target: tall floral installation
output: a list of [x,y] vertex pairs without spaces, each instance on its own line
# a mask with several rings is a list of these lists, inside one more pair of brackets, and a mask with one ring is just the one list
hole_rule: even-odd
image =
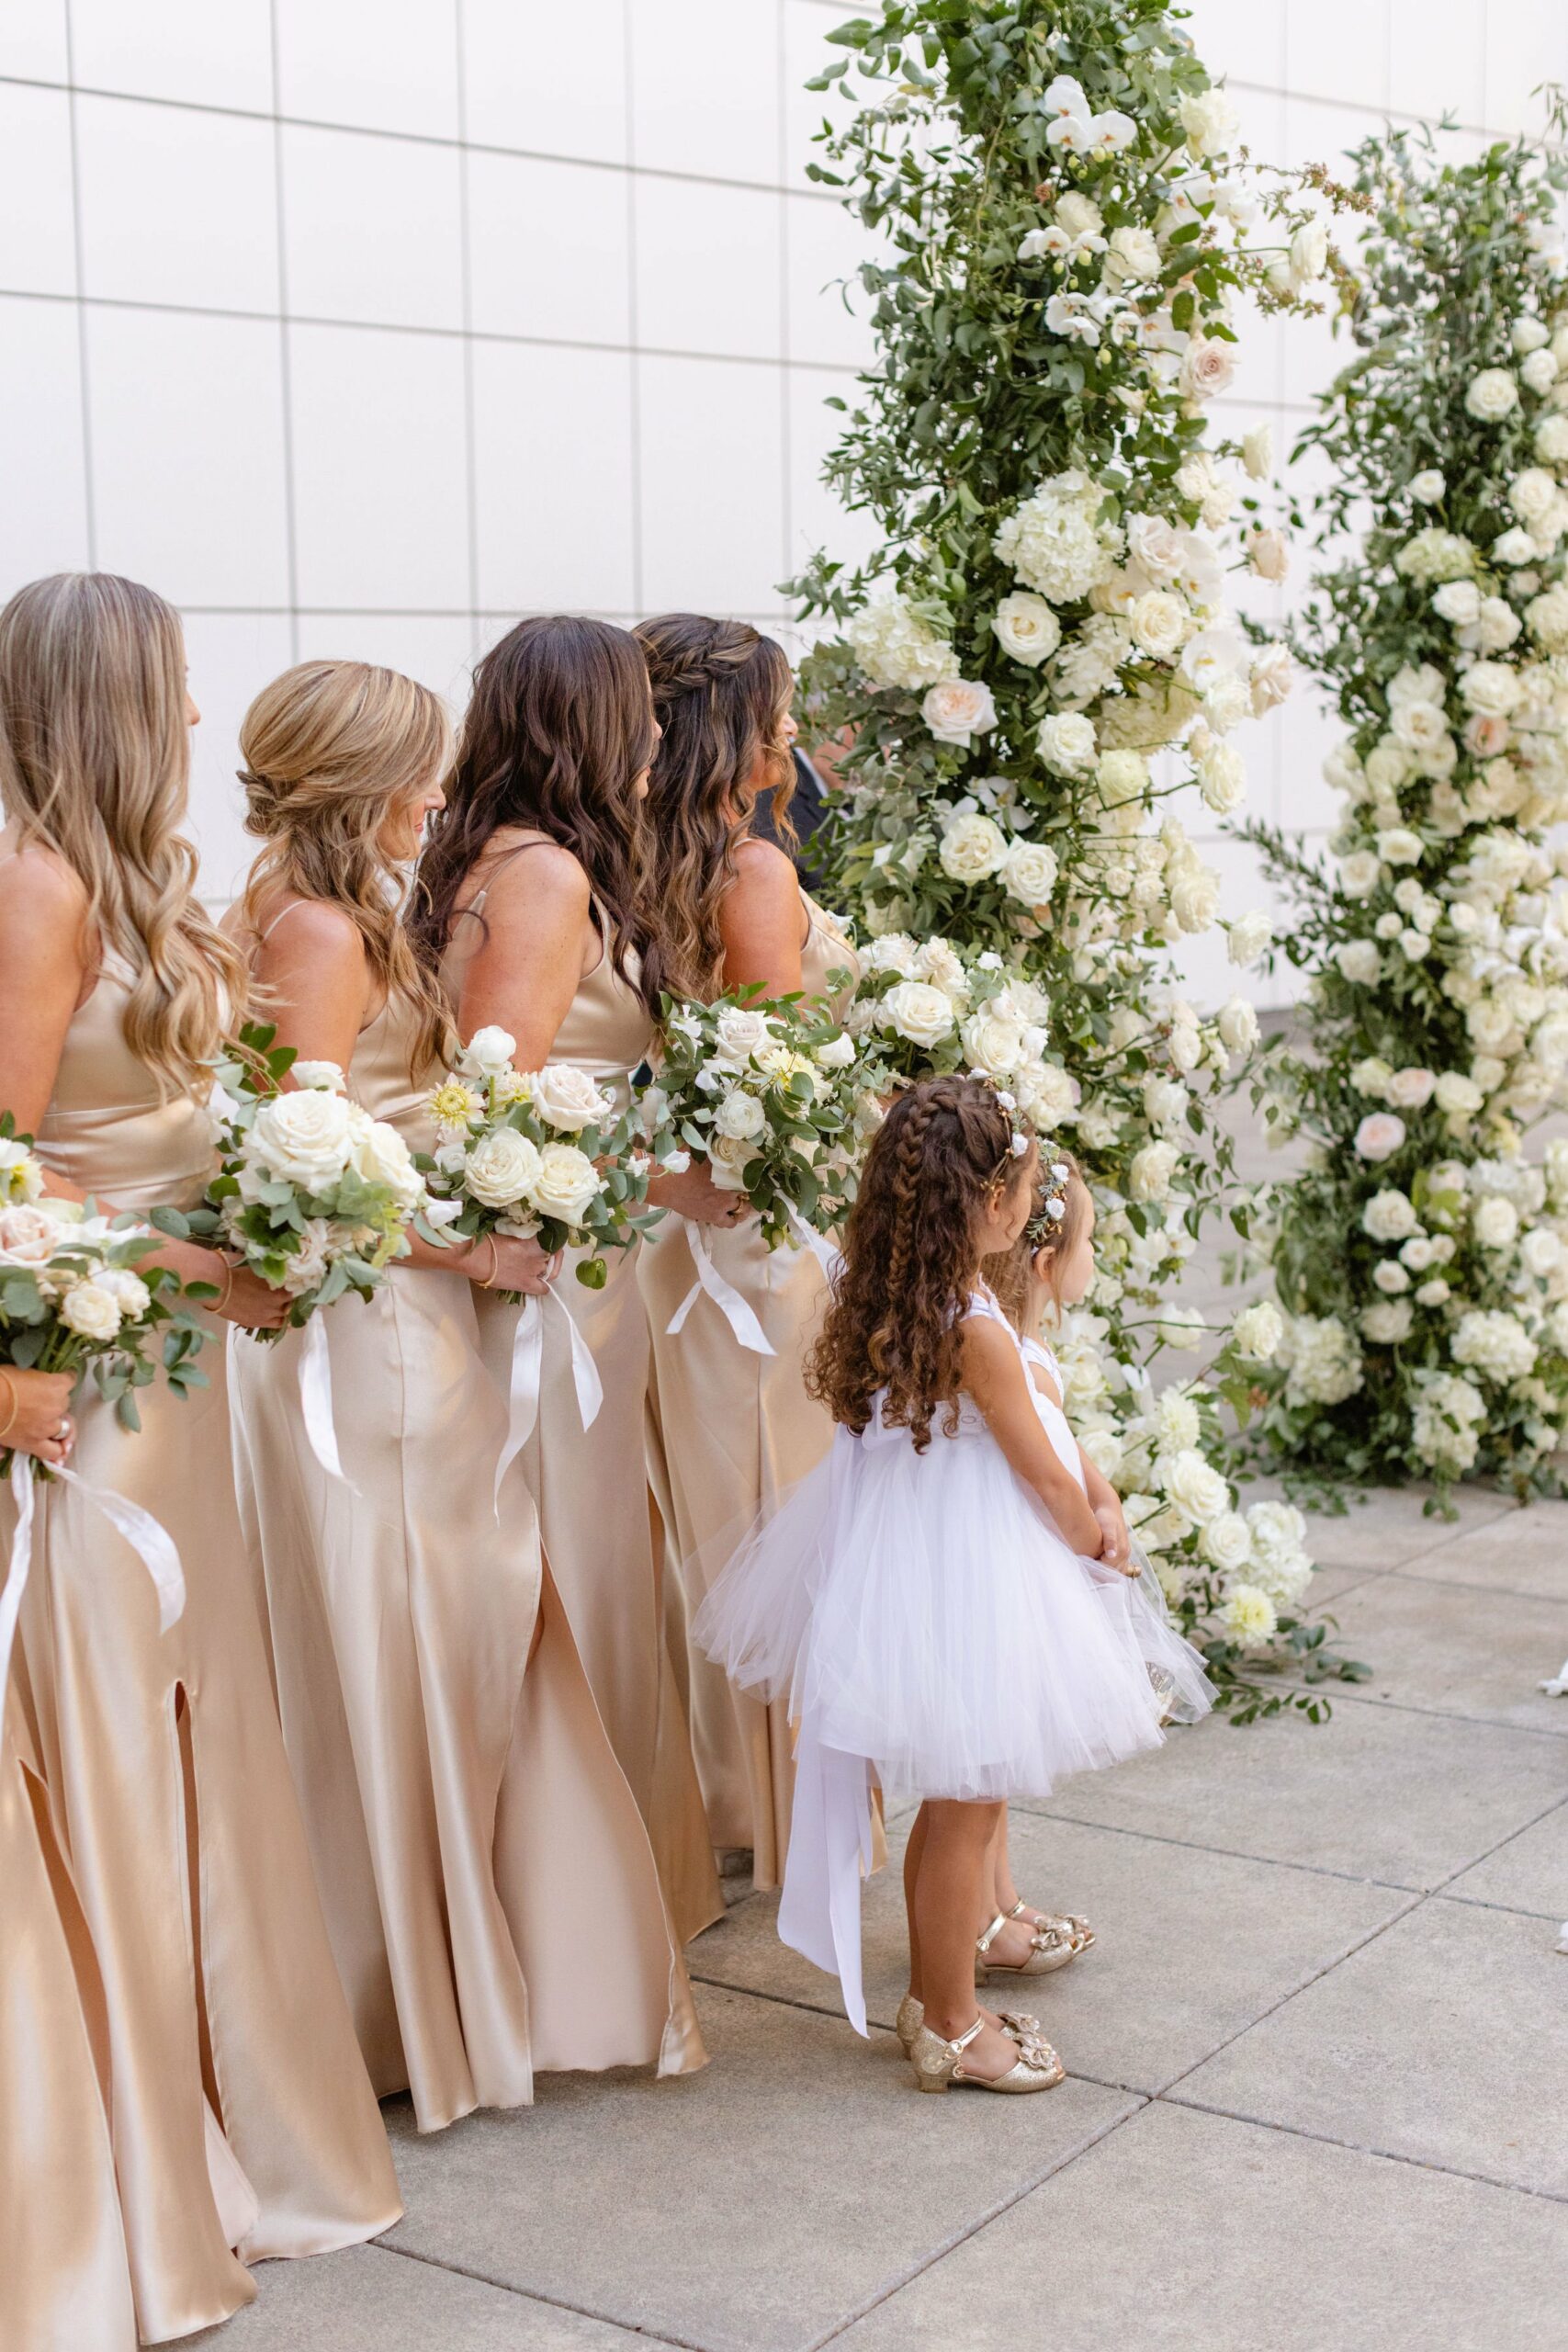
[[[868,97],[812,172],[838,187],[886,256],[861,268],[881,354],[826,471],[846,503],[875,514],[886,544],[856,572],[820,557],[793,588],[825,632],[804,669],[812,740],[839,747],[824,851],[834,896],[869,936],[868,973],[850,1025],[884,1045],[899,1077],[955,1064],[987,1070],[1083,1162],[1100,1204],[1098,1281],[1061,1347],[1074,1424],[1113,1482],[1184,1625],[1202,1645],[1237,1714],[1324,1704],[1312,1691],[1264,1694],[1257,1671],[1303,1662],[1310,1681],[1341,1669],[1298,1607],[1311,1572],[1299,1513],[1271,1501],[1244,1510],[1219,1468],[1221,1398],[1244,1412],[1281,1333],[1271,1304],[1240,1317],[1206,1373],[1153,1391],[1147,1365],[1161,1347],[1201,1347],[1202,1318],[1168,1302],[1203,1221],[1230,1193],[1230,1156],[1211,1101],[1256,1044],[1256,1016],[1240,997],[1205,1019],[1176,987],[1168,949],[1221,921],[1218,884],[1164,802],[1193,783],[1211,809],[1235,809],[1246,787],[1235,730],[1288,691],[1288,652],[1251,646],[1225,606],[1227,561],[1278,578],[1284,550],[1248,485],[1269,473],[1266,439],[1209,445],[1204,404],[1233,379],[1233,298],[1248,287],[1269,307],[1304,300],[1330,261],[1325,231],[1277,189],[1259,200],[1225,159],[1233,112],[1159,0],[913,0],[831,35],[849,53],[815,87],[861,76]],[[1225,922],[1237,966],[1267,951],[1268,923],[1251,913]],[[1216,536],[1235,519],[1240,543],[1224,555]]]
[[1273,1396],[1257,1428],[1273,1458],[1314,1474],[1433,1482],[1439,1509],[1459,1477],[1487,1475],[1524,1496],[1558,1487],[1548,1462],[1568,1419],[1568,1147],[1553,1143],[1537,1166],[1522,1148],[1530,1124],[1568,1102],[1568,902],[1553,888],[1568,859],[1551,834],[1568,814],[1568,300],[1551,221],[1564,171],[1524,141],[1461,164],[1441,163],[1430,141],[1402,131],[1356,150],[1356,196],[1372,214],[1354,333],[1364,350],[1322,398],[1320,418],[1302,438],[1328,460],[1329,487],[1317,503],[1325,562],[1296,631],[1297,651],[1323,678],[1348,730],[1325,768],[1345,804],[1327,866],[1303,857],[1278,833],[1248,827],[1300,910],[1284,953],[1307,972],[1313,1051],[1272,1060],[1270,1116],[1309,1143],[1307,1172],[1275,1194],[1270,1250],[1288,1326],[1281,1363],[1260,1376]]

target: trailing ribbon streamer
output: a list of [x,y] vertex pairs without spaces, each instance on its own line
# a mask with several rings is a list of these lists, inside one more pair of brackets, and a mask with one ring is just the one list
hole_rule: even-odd
[[696,1276],[694,1283],[667,1327],[669,1335],[678,1335],[700,1293],[705,1293],[723,1313],[739,1344],[759,1354],[772,1356],[775,1352],[752,1308],[715,1265],[704,1227],[691,1219],[683,1219]]
[[300,1389],[303,1418],[307,1437],[317,1461],[329,1476],[346,1485],[357,1495],[342,1466],[335,1430],[330,1355],[322,1315],[318,1311],[306,1323],[300,1365]]
[[[158,1594],[160,1632],[166,1633],[180,1617],[186,1602],[185,1578],[177,1552],[167,1532],[147,1511],[108,1489],[96,1487],[64,1465],[51,1465],[51,1476],[74,1490],[108,1520],[147,1567]],[[36,1498],[34,1464],[31,1457],[17,1453],[13,1457],[9,1479],[17,1513],[7,1577],[0,1600],[0,1700],[6,1685],[9,1661],[21,1604],[30,1571]]]
[[544,1331],[543,1305],[548,1299],[567,1323],[573,1379],[582,1430],[591,1428],[603,1404],[603,1386],[592,1354],[572,1316],[551,1284],[543,1295],[525,1295],[516,1331],[511,1368],[508,1430],[498,1464],[494,1491],[494,1506],[499,1518],[500,1493],[505,1474],[526,1442],[536,1423],[542,1380]]
[[831,1283],[842,1262],[841,1253],[834,1248],[803,1218],[793,1203],[786,1204],[788,1221],[798,1243],[811,1253],[827,1279]]

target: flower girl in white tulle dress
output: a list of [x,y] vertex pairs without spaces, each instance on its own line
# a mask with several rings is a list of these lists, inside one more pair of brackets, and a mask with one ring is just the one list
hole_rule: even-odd
[[907,1882],[911,1986],[898,2020],[919,2088],[944,2091],[952,2082],[1021,2093],[1051,2088],[1065,2070],[1030,2018],[995,2016],[976,2004],[976,1922],[987,1915],[1008,1798],[1045,1795],[1066,1777],[1159,1745],[1162,1707],[1145,1656],[1149,1644],[1126,1601],[1136,1570],[1088,1499],[1077,1447],[1046,1422],[1020,1337],[982,1277],[982,1261],[1013,1250],[1041,1202],[1040,1152],[994,1089],[977,1079],[929,1080],[898,1099],[871,1149],[809,1381],[839,1423],[832,1452],[742,1547],[708,1596],[694,1632],[739,1685],[786,1700],[798,1729],[796,1791],[779,1930],[784,1940],[840,1978],[850,2019],[866,2031],[860,1960],[860,1881],[870,1861],[873,1785],[889,1805],[919,1798]]

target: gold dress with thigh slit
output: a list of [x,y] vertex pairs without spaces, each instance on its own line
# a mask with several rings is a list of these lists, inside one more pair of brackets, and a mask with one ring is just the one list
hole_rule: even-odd
[[[49,1828],[71,1877],[102,1987],[109,2117],[137,2316],[143,2341],[175,2338],[222,2319],[254,2295],[245,2264],[272,2256],[304,2256],[361,2241],[389,2226],[400,2211],[390,2155],[327,1939],[281,1737],[233,1485],[222,1325],[212,1325],[201,1362],[209,1385],[183,1401],[160,1382],[138,1393],[142,1430],[129,1432],[90,1387],[79,1394],[74,1469],[148,1510],[176,1544],[187,1587],[184,1616],[164,1635],[148,1573],[107,1521],[67,1486],[39,1483],[31,1579],[20,1614],[15,1698],[44,1793]],[[47,1167],[117,1208],[195,1204],[215,1165],[207,1113],[185,1095],[160,1102],[155,1078],[125,1039],[130,971],[107,955],[95,988],[73,1017],[37,1149]],[[9,1544],[13,1507],[0,1498],[0,1543]]]

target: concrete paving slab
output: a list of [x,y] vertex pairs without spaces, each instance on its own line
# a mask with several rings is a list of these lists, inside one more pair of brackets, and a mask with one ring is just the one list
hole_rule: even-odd
[[1184,2078],[1178,2095],[1207,2107],[1568,2200],[1568,2036],[1562,2031],[1564,1965],[1549,1922],[1517,1913],[1483,1908],[1433,1896]]
[[[1088,1916],[1098,1932],[1095,1948],[1063,1971],[988,1990],[991,2004],[1035,2011],[1071,2074],[1149,2093],[1168,2084],[1407,1905],[1412,1897],[1399,1891],[1015,1811],[1010,1834],[1015,1877],[1032,1902]],[[734,1912],[691,1951],[691,1964],[701,1976],[839,2014],[838,1985],[777,1940],[775,1898],[760,1896]],[[901,1829],[893,1836],[894,1865],[865,1889],[863,1946],[868,2012],[889,2026],[907,1984],[907,1940],[898,1863],[906,1838]]]
[[1467,1900],[1515,1909],[1561,1922],[1568,1920],[1568,1804],[1543,1816],[1452,1882],[1445,1892],[1456,1900]]
[[1317,1727],[1288,1716],[1237,1728],[1220,1718],[1174,1732],[1159,1752],[1076,1781],[1038,1811],[1044,1815],[1134,1830],[1266,1860],[1277,1860],[1421,1891],[1434,1889],[1537,1816],[1557,1793],[1568,1799],[1568,1755],[1561,1743],[1485,1723],[1410,1715],[1334,1692],[1332,1721]]
[[[1461,1487],[1454,1496],[1455,1519],[1423,1514],[1429,1489],[1414,1485],[1409,1487],[1371,1489],[1361,1500],[1349,1494],[1344,1515],[1309,1510],[1306,1548],[1322,1567],[1361,1565],[1377,1570],[1403,1566],[1457,1539],[1461,1534],[1486,1527],[1516,1510],[1509,1498],[1488,1487]],[[1244,1488],[1243,1504],[1276,1489],[1270,1481]]]
[[700,2008],[714,2063],[702,2075],[661,2084],[625,2075],[546,2077],[533,2110],[470,2117],[436,2138],[419,2140],[402,2104],[389,2111],[408,2212],[389,2242],[479,2276],[711,2352],[797,2352],[1134,2109],[1131,2098],[1076,2081],[1034,2098],[920,2098],[891,2035],[863,2042],[844,2022],[754,1997],[707,1991]]
[[1483,1525],[1464,1528],[1453,1540],[1403,1564],[1408,1573],[1425,1579],[1517,1591],[1559,1602],[1564,1615],[1563,1646],[1568,1649],[1568,1502],[1540,1501],[1520,1509],[1512,1508]]
[[1373,1666],[1372,1679],[1358,1688],[1361,1695],[1415,1708],[1515,1725],[1568,1741],[1568,1703],[1545,1696],[1537,1686],[1557,1671],[1568,1637],[1568,1607],[1506,1591],[1481,1593],[1468,1585],[1444,1585],[1397,1573],[1371,1577],[1337,1605],[1341,1646]]
[[224,2325],[181,2340],[184,2347],[224,2346],[224,2352],[389,2352],[389,2347],[420,2346],[420,2352],[630,2352],[650,2339],[373,2245],[303,2261],[265,2263],[257,2267],[258,2300]]
[[1452,2352],[1538,2352],[1562,2338],[1562,2279],[1568,2273],[1568,2209],[1517,2193],[1156,2102],[846,2332],[833,2352],[1010,2352],[1032,2333],[1057,2352],[1407,2352],[1419,2344]]

